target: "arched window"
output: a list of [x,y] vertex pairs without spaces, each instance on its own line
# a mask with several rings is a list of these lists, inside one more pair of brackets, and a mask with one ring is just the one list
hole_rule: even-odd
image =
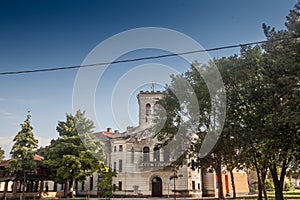
[[143,150],[143,162],[149,162],[150,161],[150,157],[149,154],[150,150],[149,147],[144,147]]
[[154,161],[159,162],[160,162],[160,149],[157,147],[155,147],[154,150]]
[[195,170],[195,162],[192,158],[191,163],[191,169],[194,170]]
[[151,106],[148,102],[148,104],[146,104],[146,116],[150,116],[151,114]]

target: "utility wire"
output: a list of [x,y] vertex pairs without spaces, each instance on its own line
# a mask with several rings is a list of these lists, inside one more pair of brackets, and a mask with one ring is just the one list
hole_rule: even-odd
[[37,69],[29,70],[16,71],[0,72],[0,76],[5,75],[25,74],[28,73],[49,72],[53,71],[66,70],[82,68],[107,65],[113,64],[126,63],[140,61],[145,60],[149,60],[162,58],[171,57],[190,54],[206,52],[228,49],[246,46],[268,43],[286,40],[293,39],[297,39],[299,38],[291,37],[287,37],[285,38],[281,38],[275,39],[268,41],[268,40],[252,42],[241,44],[231,45],[205,49],[178,53],[174,53],[164,54],[156,56],[151,56],[135,58],[131,59],[127,59],[109,62],[105,62],[97,63],[82,65],[69,66],[52,68]]

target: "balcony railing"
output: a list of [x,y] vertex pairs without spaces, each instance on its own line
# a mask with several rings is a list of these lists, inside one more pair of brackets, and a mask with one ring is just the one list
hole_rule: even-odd
[[148,161],[146,162],[142,161],[141,163],[140,161],[139,167],[144,168],[149,168],[162,167],[166,167],[170,165],[172,163],[169,161]]

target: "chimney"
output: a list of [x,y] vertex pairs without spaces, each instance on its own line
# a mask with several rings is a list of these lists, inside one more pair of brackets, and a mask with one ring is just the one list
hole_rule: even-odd
[[112,132],[112,128],[107,128],[107,132]]

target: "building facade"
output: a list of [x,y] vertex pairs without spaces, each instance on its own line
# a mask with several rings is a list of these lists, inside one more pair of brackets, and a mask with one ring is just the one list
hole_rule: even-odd
[[142,91],[137,95],[139,106],[139,125],[136,127],[128,127],[125,132],[113,135],[111,139],[111,146],[112,150],[110,155],[112,169],[118,173],[117,177],[113,179],[113,183],[117,188],[113,195],[118,196],[131,196],[158,197],[175,195],[180,196],[201,196],[201,170],[193,170],[186,165],[176,170],[170,166],[173,161],[168,152],[166,152],[157,146],[158,141],[153,136],[153,132],[151,128],[154,124],[154,113],[157,105],[157,101],[163,97],[163,93],[158,91]]
[[[165,150],[157,146],[158,142],[154,136],[153,130],[155,110],[157,106],[157,101],[161,99],[164,94],[158,91],[140,91],[137,97],[139,105],[139,125],[135,127],[127,127],[127,131],[120,133],[107,128],[107,131],[101,132],[95,134],[99,139],[105,143],[106,163],[113,171],[117,172],[117,177],[114,177],[112,183],[114,186],[113,197],[158,197],[177,196],[192,197],[213,196],[217,195],[217,190],[218,186],[215,173],[208,170],[194,169],[189,166],[190,160],[186,160],[185,164],[178,169],[174,169],[171,164],[175,159]],[[100,193],[96,186],[98,181],[102,181],[95,175],[82,183],[78,183],[77,194],[82,195],[86,195],[88,191],[91,195],[95,196]],[[235,176],[239,181],[237,193],[245,193],[249,192],[246,173],[242,172],[235,172]],[[230,179],[224,170],[223,177],[223,182],[226,193],[231,193]]]
[[[158,91],[142,91],[137,95],[139,106],[139,125],[135,127],[127,127],[126,132],[113,131],[109,129],[94,134],[98,139],[104,143],[106,158],[105,163],[112,170],[117,172],[117,177],[113,177],[112,184],[116,187],[112,192],[114,197],[162,197],[173,196],[192,197],[213,196],[217,196],[218,182],[215,174],[212,170],[200,169],[195,169],[188,164],[193,160],[186,159],[182,167],[176,169],[172,167],[172,164],[177,158],[171,155],[169,151],[165,148],[158,146],[158,142],[154,135],[153,129],[155,112],[157,106],[157,102],[162,98],[164,94]],[[35,159],[39,164],[38,175],[31,175],[26,192],[34,197],[61,197],[65,189],[64,184],[55,183],[49,178],[40,164],[44,158],[36,154]],[[5,161],[0,164],[0,198],[9,197],[16,197],[21,194],[21,189],[22,177],[13,177],[6,168],[8,161]],[[93,196],[97,197],[101,196],[102,192],[97,186],[104,179],[100,175],[95,173],[83,182],[75,182],[74,186],[74,190],[77,196]],[[249,193],[247,175],[244,171],[234,171],[234,178],[236,182],[236,189],[237,193]],[[224,191],[228,194],[232,193],[231,181],[229,174],[224,170],[222,176]],[[175,152],[179,149],[175,146],[173,150]]]

